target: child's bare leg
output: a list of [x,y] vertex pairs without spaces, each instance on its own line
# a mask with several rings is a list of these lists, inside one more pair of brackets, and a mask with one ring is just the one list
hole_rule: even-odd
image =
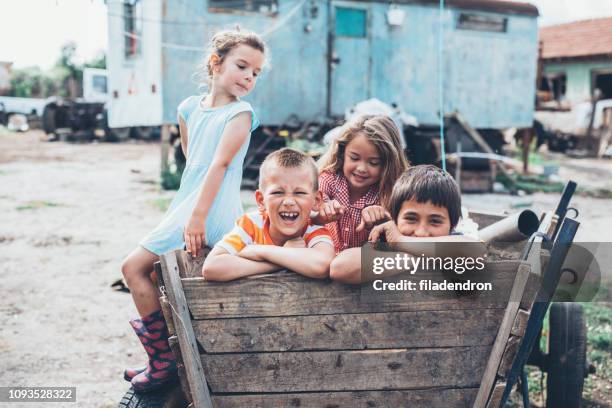
[[332,280],[334,280],[346,283],[356,284],[362,282],[361,271],[361,248],[349,248],[338,254],[332,261],[330,267],[330,276]]
[[147,316],[161,308],[156,288],[150,278],[150,274],[154,268],[154,263],[158,261],[159,257],[151,252],[139,246],[129,254],[122,264],[122,272],[130,291],[139,314],[142,317]]

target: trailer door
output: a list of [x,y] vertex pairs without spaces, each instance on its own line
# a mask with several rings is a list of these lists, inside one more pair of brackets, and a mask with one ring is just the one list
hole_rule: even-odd
[[361,101],[370,98],[370,71],[371,67],[369,22],[370,18],[368,4],[334,1],[332,3],[331,24],[332,51],[330,64],[331,80],[329,92],[331,116],[343,116],[346,109]]

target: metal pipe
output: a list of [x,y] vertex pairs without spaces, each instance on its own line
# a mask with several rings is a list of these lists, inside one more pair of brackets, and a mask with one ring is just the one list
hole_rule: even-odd
[[527,238],[537,231],[540,223],[537,215],[532,210],[524,210],[520,212],[509,216],[497,222],[486,227],[479,231],[479,236],[482,241],[487,242],[516,242]]

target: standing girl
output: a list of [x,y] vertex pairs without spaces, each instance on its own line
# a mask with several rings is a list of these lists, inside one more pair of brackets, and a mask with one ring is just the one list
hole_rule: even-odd
[[355,118],[345,124],[328,151],[324,154],[319,163],[320,170],[319,183],[325,202],[314,222],[325,225],[330,231],[334,240],[335,251],[339,253],[330,266],[330,275],[332,279],[348,282],[358,282],[360,278],[360,246],[367,242],[370,229],[377,223],[390,217],[386,210],[394,183],[408,166],[401,144],[399,131],[392,119],[383,115],[364,115]]
[[140,317],[130,322],[148,354],[148,364],[144,367],[126,370],[123,375],[137,391],[147,391],[174,379],[176,375],[176,360],[169,347],[167,328],[161,311],[157,291],[149,277],[160,254],[185,247],[195,257],[204,245],[212,246],[231,230],[234,222],[242,213],[240,194],[243,161],[248,147],[250,135],[259,123],[250,104],[239,99],[252,91],[265,61],[265,43],[255,34],[237,29],[218,33],[212,38],[211,51],[204,66],[209,79],[209,93],[204,96],[190,96],[177,107],[182,148],[187,160],[178,191],[161,222],[123,262],[122,270]]

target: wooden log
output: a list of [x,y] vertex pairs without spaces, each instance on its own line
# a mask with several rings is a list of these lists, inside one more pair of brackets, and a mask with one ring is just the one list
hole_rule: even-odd
[[323,391],[359,391],[417,389],[436,387],[451,387],[460,388],[477,386],[485,365],[491,346],[475,346],[458,348],[376,350],[350,351],[294,352],[202,355],[202,363],[205,370],[212,393],[258,393],[281,392]]
[[371,408],[375,407],[448,408],[463,408],[471,406],[477,392],[477,388],[466,388],[462,389],[439,389],[417,390],[387,391],[339,392],[306,393],[286,394],[268,394],[234,395],[213,396],[213,403],[216,408],[265,408],[274,407],[327,408]]
[[[416,291],[374,291],[371,284],[357,285],[347,285],[335,282],[323,281],[315,281],[290,272],[284,272],[259,276],[227,283],[207,282],[200,278],[183,279],[182,284],[194,319],[241,317],[253,317],[332,314],[347,313],[370,313],[396,311],[443,310],[505,308],[519,263],[515,261],[501,261],[487,264],[486,269],[478,273],[493,284],[494,291],[477,292],[467,295],[458,295],[454,292]],[[415,278],[410,279],[440,281],[446,278],[437,271],[422,272]]]
[[522,337],[524,334],[526,329],[530,314],[526,310],[519,309],[514,322],[511,332],[512,335]]
[[180,346],[181,352],[184,362],[191,395],[195,408],[212,408],[212,403],[201,363],[189,312],[179,275],[179,267],[177,261],[177,256],[176,251],[171,253],[165,254],[160,257],[164,282],[166,286],[167,294],[174,311],[173,319],[176,323],[175,327]]
[[503,316],[504,309],[486,309],[484,310],[461,310],[358,314],[259,318],[215,319],[194,321],[194,331],[197,339],[207,353],[262,352],[312,350],[340,350],[436,347],[450,347],[492,344]]
[[501,400],[506,387],[506,382],[504,381],[499,381],[495,386],[492,393],[490,398],[486,406],[488,408],[499,408],[500,406]]
[[502,377],[506,379],[507,374],[510,369],[515,358],[521,343],[523,337],[514,336],[512,335],[508,340],[499,367],[497,374]]

